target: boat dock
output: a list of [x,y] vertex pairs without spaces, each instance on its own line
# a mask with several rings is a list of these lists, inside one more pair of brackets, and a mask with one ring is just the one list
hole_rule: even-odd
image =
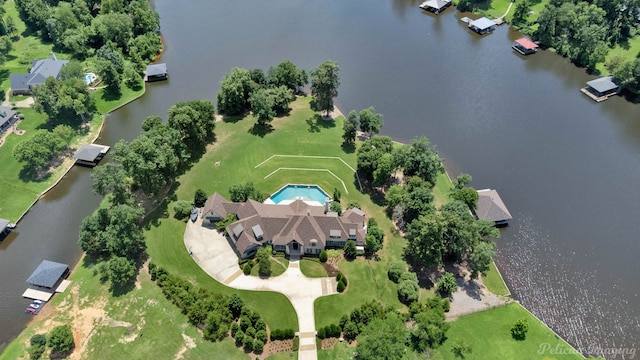
[[418,6],[425,11],[429,11],[437,15],[448,7],[451,6],[451,0],[427,0],[425,1]]
[[587,83],[587,87],[581,88],[581,92],[586,95],[593,100],[597,102],[601,102],[607,100],[609,97],[617,95],[619,90],[619,86],[613,82],[613,77],[609,76],[592,80]]

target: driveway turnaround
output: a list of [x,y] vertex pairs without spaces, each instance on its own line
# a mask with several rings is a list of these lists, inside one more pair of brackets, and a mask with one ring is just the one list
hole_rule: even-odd
[[237,289],[261,291],[272,291],[284,294],[291,302],[298,316],[299,328],[299,360],[317,360],[316,342],[315,340],[314,303],[318,297],[337,293],[335,278],[308,278],[301,273],[298,260],[292,258],[287,269],[282,275],[271,278],[262,278],[254,276],[245,276],[238,265],[238,258],[225,236],[212,229],[201,226],[200,220],[195,223],[188,222],[185,230],[184,243],[196,263],[208,274],[218,281],[226,285]]

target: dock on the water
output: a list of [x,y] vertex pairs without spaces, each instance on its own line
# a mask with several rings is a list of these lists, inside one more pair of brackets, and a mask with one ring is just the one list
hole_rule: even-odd
[[425,1],[418,6],[425,11],[429,11],[437,15],[438,14],[444,10],[452,4],[451,0],[427,0]]
[[528,55],[537,52],[539,45],[534,42],[528,38],[526,37],[522,37],[524,38],[517,39],[512,47],[513,49],[523,55]]
[[496,22],[485,17],[478,18],[480,19],[473,20],[468,23],[468,27],[475,32],[481,35],[494,31],[497,25]]
[[581,92],[586,95],[593,100],[597,102],[601,102],[607,100],[608,98],[617,94],[620,88],[618,85],[613,82],[613,76],[608,76],[592,80],[587,83],[587,87],[581,89]]
[[500,197],[496,190],[490,189],[485,189],[481,190],[477,190],[479,197],[477,204],[477,207],[474,211],[477,218],[481,220],[494,222],[496,226],[507,226],[512,217],[509,211]]
[[92,144],[88,144],[83,146],[74,154],[73,158],[76,159],[76,164],[86,166],[92,167],[97,165],[102,159],[110,149],[110,147],[106,145]]
[[159,81],[168,79],[168,74],[167,67],[165,63],[156,64],[148,65],[144,73],[144,81],[147,82]]

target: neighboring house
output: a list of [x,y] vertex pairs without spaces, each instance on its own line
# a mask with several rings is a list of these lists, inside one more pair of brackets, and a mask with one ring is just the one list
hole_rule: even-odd
[[10,74],[10,85],[13,96],[20,95],[31,95],[34,87],[43,84],[48,77],[53,77],[57,79],[61,70],[69,62],[66,60],[57,60],[54,54],[51,52],[51,57],[46,59],[34,60],[32,62],[32,66],[28,74]]
[[366,220],[365,213],[359,209],[348,209],[339,217],[337,213],[328,211],[328,203],[323,206],[312,206],[299,199],[287,205],[265,204],[252,200],[242,203],[235,203],[227,200],[216,192],[207,201],[203,210],[203,225],[210,225],[222,219],[229,213],[235,213],[239,220],[229,225],[226,229],[230,241],[241,258],[246,258],[254,255],[258,248],[266,244],[272,245],[274,250],[284,252],[289,255],[318,254],[327,248],[342,248],[348,240],[354,240],[358,246],[364,246],[366,231]]
[[16,121],[18,117],[16,112],[10,108],[4,106],[0,106],[0,134],[4,133],[7,129],[11,127],[12,124]]

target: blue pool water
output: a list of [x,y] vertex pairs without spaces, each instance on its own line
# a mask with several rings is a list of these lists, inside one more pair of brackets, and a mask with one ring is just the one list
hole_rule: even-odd
[[286,200],[294,200],[299,199],[309,201],[316,201],[324,205],[325,199],[330,196],[316,185],[287,185],[271,196],[270,199],[276,204]]
[[96,75],[93,73],[85,73],[84,77],[84,81],[87,85],[89,84],[96,79]]

